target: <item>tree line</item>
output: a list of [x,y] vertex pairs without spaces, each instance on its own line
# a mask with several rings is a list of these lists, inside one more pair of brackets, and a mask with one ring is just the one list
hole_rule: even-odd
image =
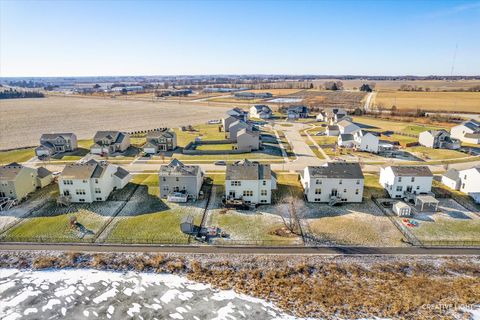
[[45,97],[43,93],[34,91],[19,91],[11,89],[7,90],[5,90],[0,92],[0,99],[7,99],[26,98],[41,98]]

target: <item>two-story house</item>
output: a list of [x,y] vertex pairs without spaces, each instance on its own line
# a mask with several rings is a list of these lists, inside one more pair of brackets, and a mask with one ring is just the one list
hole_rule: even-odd
[[58,183],[61,196],[68,198],[68,202],[90,203],[96,201],[106,201],[113,190],[122,189],[131,179],[130,173],[121,167],[104,161],[97,161],[92,159],[86,162],[80,162],[71,164],[67,164],[58,179]]
[[268,119],[272,117],[272,111],[270,107],[266,105],[253,105],[249,110],[249,115],[251,118],[264,119]]
[[307,118],[308,116],[308,109],[306,106],[300,105],[296,105],[298,106],[291,106],[287,108],[287,118],[292,120],[302,118]]
[[157,152],[170,151],[175,150],[177,146],[177,138],[176,133],[172,130],[166,128],[161,130],[156,131],[148,132],[146,138],[146,143],[143,147],[143,152],[150,154],[156,154]]
[[441,129],[442,130],[430,130],[419,133],[419,144],[429,148],[448,149],[460,149],[461,143],[459,139],[451,138],[450,133],[445,130]]
[[51,156],[58,153],[69,152],[73,151],[77,149],[77,136],[73,133],[51,133],[49,134],[42,134],[40,140],[40,146],[35,149],[35,153],[38,157],[47,156]]
[[359,163],[330,162],[320,166],[307,166],[304,170],[301,180],[303,186],[306,199],[310,202],[326,202],[333,206],[338,203],[355,202],[362,202],[364,186],[364,177]]
[[470,120],[464,122],[459,125],[452,127],[450,132],[452,137],[460,140],[463,142],[476,144],[480,144],[480,122],[471,118]]
[[391,198],[404,198],[410,195],[429,194],[431,191],[433,175],[428,166],[389,166],[384,168],[381,168],[379,182],[386,190]]
[[198,165],[186,165],[174,158],[168,165],[161,165],[159,172],[159,183],[160,197],[173,202],[185,202],[189,199],[196,200],[200,193],[203,181],[203,173],[201,169]]
[[480,203],[480,166],[474,167],[462,170],[450,169],[444,174],[442,176],[442,183],[446,185],[450,188],[464,193],[470,196],[476,203]]
[[91,148],[91,153],[101,155],[108,155],[119,152],[123,152],[127,150],[130,146],[130,136],[128,133],[116,131],[98,131],[94,137],[94,144]]
[[50,171],[42,167],[38,168],[32,168],[21,165],[14,162],[0,167],[0,198],[6,197],[20,201],[26,197],[30,193],[51,183],[53,179],[52,174]]
[[272,191],[277,188],[276,177],[274,173],[272,172],[269,164],[263,164],[245,159],[232,164],[228,164],[226,168],[225,195],[227,199],[240,199],[249,204],[267,204],[271,203]]

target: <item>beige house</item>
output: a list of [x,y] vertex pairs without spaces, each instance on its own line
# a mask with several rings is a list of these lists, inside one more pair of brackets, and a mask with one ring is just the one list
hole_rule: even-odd
[[116,131],[98,131],[94,137],[94,144],[91,148],[91,154],[107,155],[112,154],[118,152],[123,152],[130,147],[130,136],[128,133]]
[[232,141],[236,141],[237,140],[237,136],[240,130],[245,129],[252,131],[252,126],[240,120],[238,120],[229,125],[229,130],[228,139]]
[[69,152],[73,151],[77,149],[77,136],[73,133],[51,133],[47,134],[42,134],[40,140],[40,146],[35,149],[35,152],[38,157],[45,156],[50,156],[59,153],[65,152]]
[[260,147],[260,135],[258,131],[253,131],[246,128],[244,128],[239,131],[238,130],[237,139],[237,149],[240,150],[244,150],[249,152],[251,151],[258,150]]
[[37,169],[26,167],[17,163],[10,163],[10,164],[0,167],[0,197],[6,197],[21,200],[25,198],[30,193],[51,183],[53,179],[52,177],[52,173],[43,167]]
[[171,151],[177,148],[177,138],[176,134],[173,130],[169,129],[161,129],[163,130],[154,131],[147,133],[146,143],[143,147],[143,152],[150,154],[155,154],[160,151]]

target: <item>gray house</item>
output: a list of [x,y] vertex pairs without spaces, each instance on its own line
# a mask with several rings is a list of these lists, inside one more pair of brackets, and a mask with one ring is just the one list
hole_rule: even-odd
[[242,120],[238,120],[230,124],[228,134],[228,139],[232,141],[236,141],[237,139],[238,134],[240,130],[245,129],[252,131],[253,129],[253,127],[245,122],[241,121]]
[[303,118],[307,118],[308,116],[308,109],[307,107],[302,105],[297,105],[299,106],[291,106],[287,108],[287,115],[288,119],[294,119]]
[[430,148],[443,149],[460,149],[461,143],[459,139],[451,138],[450,133],[443,129],[441,130],[430,130],[419,133],[419,144]]
[[59,153],[65,152],[69,152],[73,151],[77,149],[77,136],[73,133],[52,133],[48,134],[42,134],[40,141],[40,146],[35,149],[36,155],[40,157],[43,156],[50,156]]
[[250,151],[258,150],[260,147],[260,133],[257,131],[253,131],[247,128],[242,128],[244,129],[239,130],[237,134],[237,149],[239,150],[243,150],[247,152],[252,152]]
[[177,159],[173,159],[168,165],[161,165],[159,173],[159,179],[160,197],[172,202],[185,202],[189,199],[196,200],[199,196],[203,180],[203,173],[198,165],[185,165]]
[[160,151],[170,151],[176,149],[177,145],[177,138],[176,133],[172,130],[166,128],[161,130],[147,133],[146,143],[143,147],[143,152],[150,154],[155,154]]
[[117,152],[123,152],[130,147],[130,137],[128,133],[116,131],[98,131],[94,137],[94,144],[91,148],[91,154],[107,155]]
[[224,118],[222,118],[222,123],[223,129],[225,132],[229,132],[229,128],[231,124],[239,120],[240,119],[234,116],[228,116]]

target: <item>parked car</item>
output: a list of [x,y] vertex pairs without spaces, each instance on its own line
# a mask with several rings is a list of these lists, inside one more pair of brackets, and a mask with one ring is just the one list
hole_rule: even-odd
[[220,160],[222,161],[215,161],[214,164],[217,165],[226,165],[226,161]]

